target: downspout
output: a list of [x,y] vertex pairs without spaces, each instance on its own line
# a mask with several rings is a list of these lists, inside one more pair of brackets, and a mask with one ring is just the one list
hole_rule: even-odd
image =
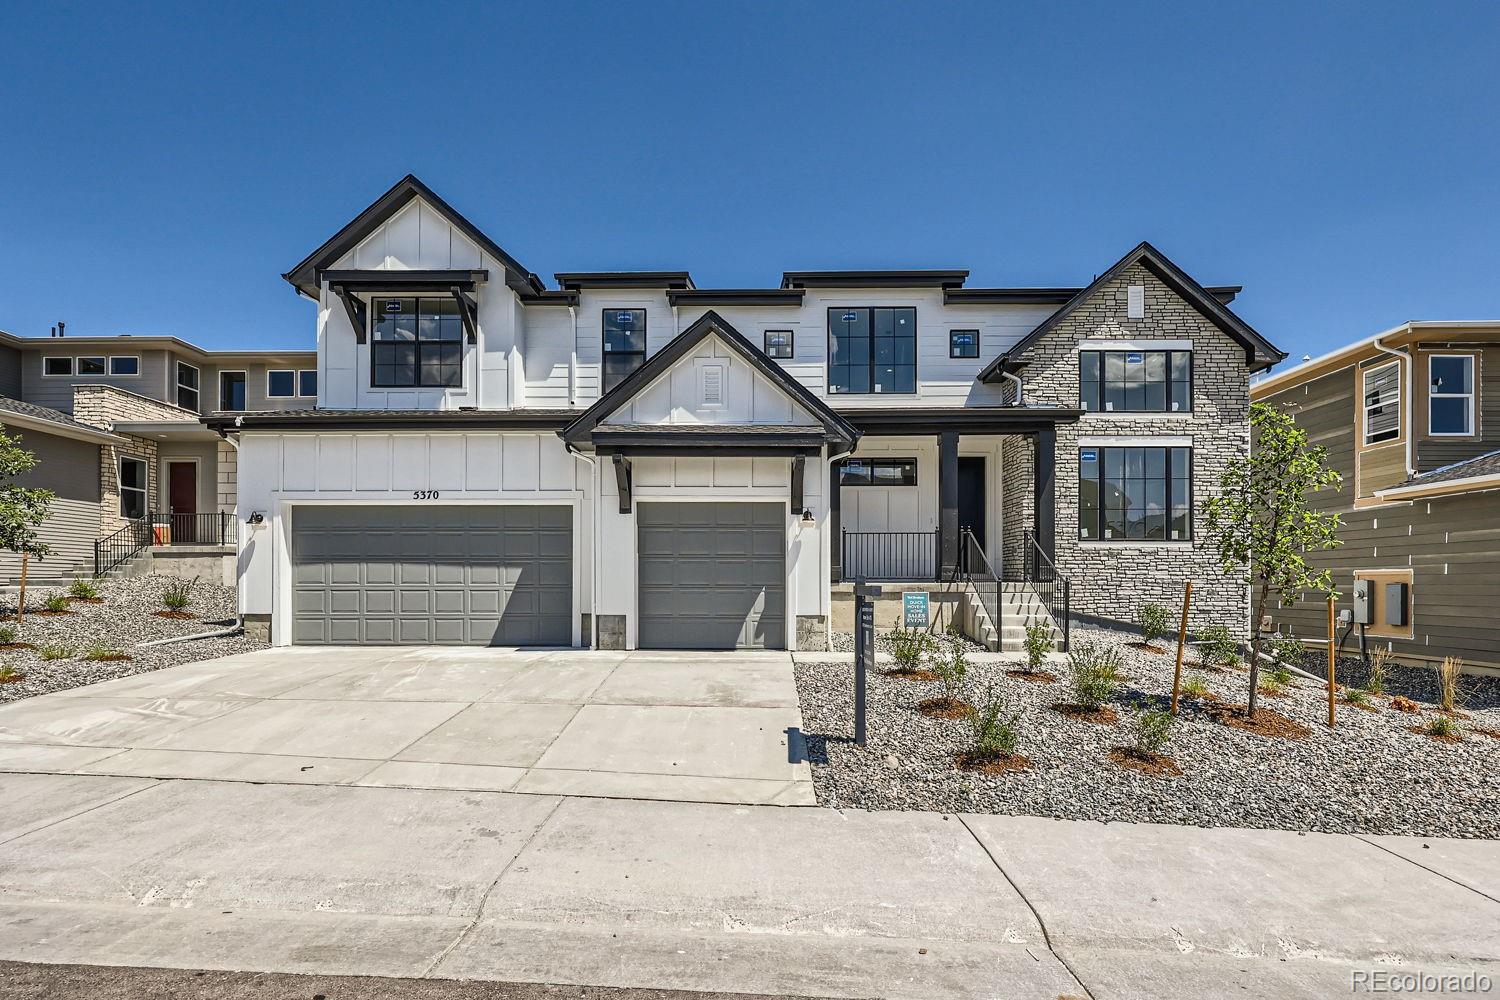
[[[220,438],[236,452],[236,468],[235,472],[236,504],[235,516],[236,522],[236,617],[228,629],[182,637],[181,641],[200,638],[211,638],[243,631],[243,610],[244,590],[239,584],[239,570],[240,544],[243,540],[238,524],[239,494],[239,475],[238,442],[230,438],[228,432],[221,426],[218,430]],[[173,640],[157,640],[149,643],[141,643],[137,645],[164,644]],[[235,417],[236,427],[242,425],[243,417]]]
[[[1414,410],[1415,400],[1413,394],[1415,361],[1414,356],[1410,351],[1388,347],[1381,343],[1381,337],[1376,337],[1370,342],[1377,350],[1405,361],[1404,369],[1402,409],[1403,423],[1402,429],[1406,439],[1404,453],[1406,479],[1410,479],[1415,475],[1414,460]],[[1413,327],[1409,321],[1401,332],[1410,333]],[[1363,441],[1364,427],[1359,428],[1360,440]]]
[[1015,406],[1022,407],[1026,406],[1023,395],[1023,384],[1019,375],[1003,370],[1000,373],[1003,377],[1013,382],[1015,387]]
[[586,455],[564,439],[565,450],[572,455],[587,462],[591,468],[591,480],[595,509],[590,520],[590,531],[591,547],[589,592],[590,596],[590,624],[589,649],[598,649],[599,612],[598,589],[599,539],[598,532],[598,504],[602,501],[597,458]]
[[577,307],[573,305],[568,305],[572,326],[572,337],[570,347],[570,362],[568,376],[568,400],[570,408],[577,405],[577,382],[578,354],[577,350],[578,324]]

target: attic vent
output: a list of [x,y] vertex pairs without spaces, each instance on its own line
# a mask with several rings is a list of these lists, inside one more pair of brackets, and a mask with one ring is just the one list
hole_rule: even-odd
[[724,367],[720,365],[705,365],[700,370],[701,405],[705,408],[720,408],[724,406]]
[[1145,312],[1144,285],[1130,285],[1127,289],[1127,319],[1143,319]]

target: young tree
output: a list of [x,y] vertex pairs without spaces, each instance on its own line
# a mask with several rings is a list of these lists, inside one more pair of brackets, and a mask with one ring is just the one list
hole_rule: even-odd
[[1330,570],[1315,571],[1305,557],[1306,553],[1338,546],[1339,515],[1309,510],[1308,495],[1342,485],[1342,475],[1325,465],[1326,448],[1309,446],[1306,432],[1281,410],[1260,402],[1251,406],[1252,449],[1248,458],[1233,458],[1220,480],[1220,493],[1207,504],[1206,520],[1225,572],[1239,576],[1259,589],[1251,625],[1249,716],[1253,717],[1257,709],[1259,657],[1262,642],[1261,625],[1271,597],[1289,601],[1308,589],[1331,597],[1336,595]]
[[40,560],[50,553],[50,547],[40,540],[37,529],[47,518],[55,495],[51,490],[23,487],[15,481],[36,467],[38,460],[34,453],[22,447],[20,438],[9,436],[0,424],[0,551],[16,552],[22,558],[17,618],[20,622],[24,613],[26,583],[29,559],[34,556]]

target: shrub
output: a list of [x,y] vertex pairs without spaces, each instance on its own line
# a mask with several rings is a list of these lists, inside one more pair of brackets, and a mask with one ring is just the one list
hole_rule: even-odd
[[1366,690],[1359,688],[1349,688],[1344,691],[1345,699],[1349,704],[1362,707],[1368,705],[1370,698],[1369,694]]
[[1042,623],[1027,625],[1025,631],[1025,648],[1028,670],[1035,672],[1039,670],[1047,653],[1052,651],[1054,647],[1053,631],[1050,625]]
[[36,650],[37,654],[45,661],[51,661],[69,659],[74,655],[74,650],[70,647],[59,644],[52,643],[43,645]]
[[1131,730],[1135,749],[1142,754],[1158,754],[1168,745],[1176,719],[1168,712],[1157,709],[1148,709],[1136,713],[1132,719]]
[[1088,642],[1080,642],[1069,654],[1069,666],[1070,686],[1075,702],[1084,708],[1095,709],[1103,705],[1114,694],[1118,681],[1120,658],[1117,649]]
[[1293,682],[1293,675],[1290,670],[1283,666],[1278,666],[1270,672],[1268,676],[1271,681],[1278,685],[1285,687],[1289,685]]
[[17,682],[24,679],[24,674],[12,665],[6,664],[0,664],[0,683],[6,683]]
[[1205,697],[1209,692],[1208,686],[1205,679],[1199,674],[1194,673],[1188,675],[1181,684],[1181,692],[1191,698],[1200,699]]
[[1274,660],[1289,667],[1301,668],[1305,664],[1307,657],[1307,650],[1301,641],[1290,635],[1276,637],[1271,641],[1269,653]]
[[1227,626],[1215,625],[1202,630],[1199,654],[1201,662],[1209,666],[1226,666],[1238,662],[1240,647]]
[[1388,675],[1388,664],[1393,652],[1387,648],[1376,648],[1369,653],[1369,673],[1364,689],[1373,695],[1383,695]]
[[43,603],[43,606],[47,611],[56,613],[68,611],[70,606],[68,598],[64,595],[56,592],[55,594],[49,595]]
[[1010,710],[1003,691],[993,684],[987,684],[969,719],[973,741],[971,755],[977,758],[995,758],[1013,753],[1018,745],[1019,735],[1016,725],[1020,712]]
[[191,602],[190,595],[193,583],[188,581],[177,580],[169,583],[162,593],[162,604],[171,611],[181,611],[188,607]]
[[91,581],[80,578],[74,580],[68,590],[69,597],[80,600],[93,600],[99,597],[99,587]]
[[1153,646],[1156,640],[1167,632],[1171,625],[1172,613],[1167,607],[1154,603],[1145,603],[1137,610],[1136,622],[1142,633],[1143,643]]
[[8,625],[0,625],[0,645],[10,645],[16,643],[18,636],[17,630],[14,626]]
[[1439,707],[1445,712],[1454,712],[1457,708],[1459,681],[1463,661],[1460,657],[1447,656],[1436,668],[1439,690]]
[[1439,714],[1430,718],[1425,727],[1425,731],[1428,735],[1443,737],[1460,737],[1460,729],[1450,716]]
[[959,642],[952,642],[950,646],[950,655],[946,657],[938,657],[932,667],[941,684],[944,698],[951,704],[962,702],[968,675],[968,665],[964,646]]
[[92,661],[126,660],[127,656],[122,649],[115,647],[110,647],[97,643],[88,646],[81,655],[82,659]]

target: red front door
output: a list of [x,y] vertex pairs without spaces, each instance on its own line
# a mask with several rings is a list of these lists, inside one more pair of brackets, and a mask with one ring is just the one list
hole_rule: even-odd
[[197,463],[168,461],[167,465],[168,473],[168,493],[171,533],[171,540],[176,544],[196,542],[197,486]]

